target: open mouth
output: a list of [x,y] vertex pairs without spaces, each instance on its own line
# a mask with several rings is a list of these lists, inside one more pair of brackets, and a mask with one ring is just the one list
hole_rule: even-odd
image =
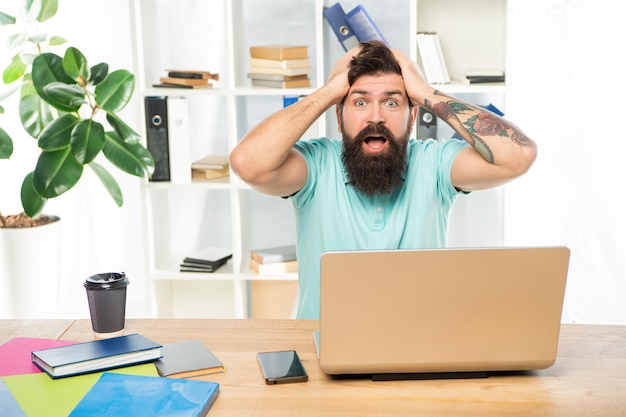
[[364,143],[368,149],[369,148],[372,151],[376,152],[382,150],[387,142],[387,139],[383,136],[369,136],[364,139]]

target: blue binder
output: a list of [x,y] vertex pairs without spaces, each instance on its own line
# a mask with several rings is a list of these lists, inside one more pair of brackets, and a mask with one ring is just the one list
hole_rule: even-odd
[[383,41],[388,46],[390,46],[370,16],[362,5],[358,5],[345,16],[345,19],[352,30],[360,41],[377,40]]
[[345,13],[339,2],[331,6],[323,9],[324,17],[325,17],[346,52],[347,51],[358,46],[360,40],[353,31],[348,24],[345,17],[346,17]]

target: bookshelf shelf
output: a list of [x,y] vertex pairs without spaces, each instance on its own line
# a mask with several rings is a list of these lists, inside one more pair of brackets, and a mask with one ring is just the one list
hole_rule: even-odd
[[[209,154],[228,154],[249,129],[283,106],[283,97],[295,97],[309,94],[323,84],[335,61],[345,52],[323,17],[323,8],[335,4],[335,0],[225,0],[180,2],[176,0],[130,0],[130,6],[138,93],[137,110],[140,120],[144,120],[144,97],[156,96],[183,97],[188,102],[190,162]],[[248,263],[250,250],[256,247],[282,246],[295,243],[295,217],[290,201],[258,194],[232,174],[228,177],[207,181],[190,181],[182,183],[146,182],[142,185],[147,280],[150,286],[153,315],[157,317],[249,317],[248,289],[252,281],[295,281],[298,274],[259,275],[250,270]],[[473,68],[493,67],[492,60],[472,51],[475,43],[487,43],[486,49],[497,52],[494,62],[504,65],[504,45],[506,22],[506,0],[391,0],[384,2],[373,0],[341,0],[345,11],[361,4],[367,9],[392,47],[404,50],[415,60],[417,56],[416,34],[418,30],[437,30],[440,36],[452,77],[462,71],[462,63]],[[250,86],[249,47],[263,44],[307,45],[313,73],[309,74],[312,88],[275,89]],[[234,257],[215,273],[182,273],[178,271],[179,258],[208,246],[229,247]],[[213,88],[198,89],[153,88],[167,68],[200,69],[220,74]],[[436,87],[445,92],[475,97],[483,104],[488,101],[499,107],[504,105],[505,85],[469,85],[452,83]],[[307,133],[306,137],[335,136],[337,131],[334,109],[330,109]],[[491,34],[488,41],[481,34],[486,32]],[[202,306],[196,309],[190,299]],[[474,43],[471,36],[482,36]],[[210,310],[214,304],[222,310]],[[143,126],[142,137],[148,137]]]

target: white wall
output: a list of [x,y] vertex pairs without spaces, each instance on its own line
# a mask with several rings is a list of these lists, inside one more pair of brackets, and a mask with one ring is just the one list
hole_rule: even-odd
[[[504,189],[505,245],[533,245],[562,244],[571,248],[572,254],[564,320],[597,323],[626,323],[626,221],[620,206],[623,183],[623,161],[626,144],[622,127],[624,117],[621,102],[625,94],[622,60],[626,26],[623,21],[626,5],[620,0],[509,0],[509,38],[507,116],[539,143],[539,157],[531,172]],[[66,195],[48,203],[47,211],[63,216],[63,274],[61,315],[65,317],[86,317],[88,313],[82,282],[86,276],[99,272],[124,270],[130,277],[128,315],[137,317],[150,315],[146,296],[141,235],[142,231],[139,180],[120,174],[116,176],[126,197],[124,207],[117,209],[90,172],[87,180]],[[132,67],[127,0],[61,0],[58,16],[54,20],[54,33],[64,36],[84,51],[91,62],[108,61],[113,69]],[[19,188],[23,175],[13,174],[32,165],[32,158],[25,158],[19,149],[11,161],[0,161],[0,209],[5,213],[19,210]],[[129,105],[128,117],[137,124],[133,108]],[[8,117],[2,114],[0,121],[5,128]],[[0,58],[3,69],[7,58],[3,53]]]
[[540,145],[537,163],[528,175],[507,187],[505,205],[505,244],[563,244],[572,249],[564,321],[626,324],[626,220],[623,213],[624,159],[626,148],[623,125],[624,115],[622,103],[626,91],[623,72],[626,4],[620,0],[511,0],[509,5],[510,49],[507,78],[509,93],[506,114]]

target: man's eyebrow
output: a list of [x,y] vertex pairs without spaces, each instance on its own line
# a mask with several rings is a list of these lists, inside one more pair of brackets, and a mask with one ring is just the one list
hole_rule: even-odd
[[[390,96],[399,95],[404,96],[405,94],[403,91],[399,90],[392,90],[388,91],[382,93],[390,98]],[[370,93],[369,91],[365,90],[354,90],[349,93],[349,96],[356,95],[369,95]]]

